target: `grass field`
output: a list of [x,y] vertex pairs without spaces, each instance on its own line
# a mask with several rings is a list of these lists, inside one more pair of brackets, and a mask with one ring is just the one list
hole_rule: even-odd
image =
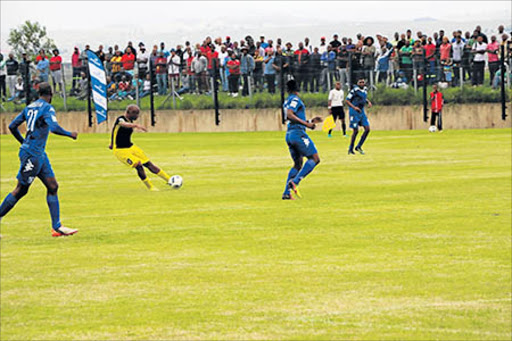
[[[425,131],[372,132],[366,145],[367,156],[346,156],[347,138],[329,139],[318,131],[311,134],[323,161],[301,186],[304,199],[293,202],[280,201],[286,175],[291,164],[284,141],[284,133],[135,134],[135,142],[170,174],[181,174],[186,182],[181,190],[171,190],[160,179],[152,177],[161,192],[147,192],[134,173],[116,160],[108,149],[108,135],[81,135],[76,142],[52,135],[47,148],[60,184],[61,217],[66,225],[81,229],[75,237],[51,239],[50,224],[43,187],[38,181],[24,199],[3,219],[1,229],[1,339],[75,340],[164,339],[430,339],[511,339],[511,129],[452,131],[432,135]],[[1,198],[14,187],[18,166],[16,141],[10,136],[1,136]]]

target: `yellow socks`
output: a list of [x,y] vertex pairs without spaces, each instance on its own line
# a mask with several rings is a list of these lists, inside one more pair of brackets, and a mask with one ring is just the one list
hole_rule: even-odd
[[158,175],[158,176],[167,182],[169,181],[170,177],[167,173],[164,172],[166,171],[160,170],[160,172],[156,174]]
[[147,177],[146,179],[142,180],[142,181],[146,187],[150,190],[153,190],[154,188],[154,187],[149,178]]

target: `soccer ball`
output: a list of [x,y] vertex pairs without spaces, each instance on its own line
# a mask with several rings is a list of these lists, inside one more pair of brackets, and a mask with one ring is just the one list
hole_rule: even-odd
[[172,188],[177,189],[181,188],[183,184],[183,180],[181,176],[179,175],[175,175],[170,178],[168,183]]
[[437,131],[437,130],[436,126],[430,126],[429,131],[429,132],[433,133]]

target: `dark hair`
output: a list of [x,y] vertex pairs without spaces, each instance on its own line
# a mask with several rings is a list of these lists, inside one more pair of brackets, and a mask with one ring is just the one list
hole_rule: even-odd
[[39,96],[45,96],[52,95],[52,89],[51,85],[47,82],[43,82],[39,84],[39,87],[38,92]]
[[286,83],[286,86],[288,93],[292,93],[298,91],[298,85],[297,83],[293,78]]

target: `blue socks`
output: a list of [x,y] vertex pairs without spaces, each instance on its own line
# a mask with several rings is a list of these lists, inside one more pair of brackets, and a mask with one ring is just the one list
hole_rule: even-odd
[[5,198],[1,205],[0,206],[0,217],[2,217],[6,215],[16,204],[18,200],[10,192]]
[[290,194],[290,190],[288,186],[289,181],[295,177],[298,174],[299,170],[295,169],[297,168],[292,167],[289,172],[285,187],[285,191],[284,191],[283,195],[288,195]]
[[312,159],[308,159],[299,172],[293,180],[293,182],[297,185],[299,184],[302,179],[303,179],[316,167],[317,163],[313,160]]
[[52,228],[55,230],[61,227],[60,216],[60,210],[58,196],[56,195],[47,195],[47,202],[49,209],[51,217],[52,223]]

